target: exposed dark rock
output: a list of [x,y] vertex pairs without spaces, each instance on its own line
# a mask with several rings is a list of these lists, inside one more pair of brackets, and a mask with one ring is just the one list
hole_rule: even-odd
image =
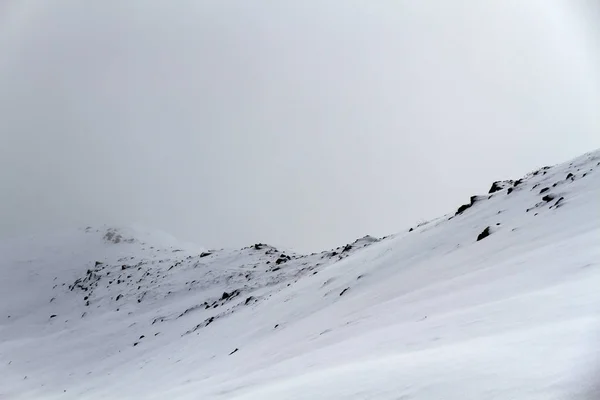
[[557,208],[561,206],[562,204],[563,199],[564,201],[564,197],[560,197],[555,203],[554,205],[549,208]]
[[274,329],[278,328],[279,326],[279,324],[276,324],[274,327]]
[[539,193],[540,194],[542,194],[548,191],[549,191],[549,187],[546,187],[542,189],[541,190]]
[[346,288],[341,291],[343,292],[340,292],[339,296],[341,296],[349,290],[349,288]]
[[571,178],[574,178],[574,175],[572,173],[568,173],[568,174],[565,179],[567,180]]
[[516,187],[522,183],[522,179],[519,179],[514,182],[514,187]]
[[120,294],[116,297],[115,301],[118,301],[121,297],[122,299],[122,294]]
[[142,334],[139,338],[140,341],[142,339],[146,337],[143,335]]
[[228,354],[231,355],[237,352],[238,350],[238,348],[236,348],[230,353]]
[[458,209],[455,214],[455,216],[461,214],[466,210],[472,206],[472,204],[462,204]]
[[58,315],[55,314],[52,314],[50,317],[50,319],[54,318]]
[[246,299],[245,304],[246,305],[255,298],[252,296],[250,296]]
[[103,263],[99,261],[95,261],[95,267],[99,267],[98,266],[103,264]]
[[494,182],[493,183],[488,193],[490,193],[488,194],[494,193],[503,189],[501,185],[500,187],[500,182],[498,181]]
[[514,188],[508,188],[507,193],[507,195],[512,193],[513,189]]
[[543,201],[548,202],[552,201],[555,197],[553,194],[549,194],[542,197],[542,199]]
[[342,253],[345,252],[350,251],[352,249],[352,245],[348,244],[343,248]]
[[409,230],[409,232],[412,232],[414,229],[411,227]]
[[261,243],[257,243],[259,244],[255,244],[254,247],[255,250],[261,250],[263,248],[263,244]]
[[478,235],[477,240],[478,241],[479,241],[487,237],[491,234],[490,227],[488,226]]
[[273,272],[277,271],[281,269],[281,267],[276,267],[271,270]]
[[206,257],[212,254],[211,252],[202,252],[200,255],[201,258]]

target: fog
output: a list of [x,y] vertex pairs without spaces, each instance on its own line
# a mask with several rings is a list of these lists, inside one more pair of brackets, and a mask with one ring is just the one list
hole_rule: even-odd
[[85,2],[79,0],[31,1],[8,0],[0,3],[0,236],[17,235],[76,226],[142,224],[209,247],[233,247],[265,242],[309,252],[337,246],[368,234],[381,236],[407,229],[416,223],[453,211],[473,194],[486,193],[493,180],[517,178],[539,166],[556,163],[600,147],[600,6],[592,0],[426,1],[166,1],[144,0]]

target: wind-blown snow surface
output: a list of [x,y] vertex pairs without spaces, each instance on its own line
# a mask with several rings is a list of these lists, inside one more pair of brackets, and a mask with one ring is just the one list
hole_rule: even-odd
[[[418,399],[559,399],[589,396],[596,383],[599,342],[600,274],[600,153],[595,152],[559,166],[541,169],[519,180],[494,184],[494,193],[475,197],[456,214],[448,215],[401,234],[379,240],[369,237],[332,251],[310,255],[297,255],[260,244],[236,251],[183,249],[161,238],[121,229],[90,228],[49,236],[25,238],[1,243],[0,256],[0,398],[13,399]],[[491,235],[476,241],[487,226]]]

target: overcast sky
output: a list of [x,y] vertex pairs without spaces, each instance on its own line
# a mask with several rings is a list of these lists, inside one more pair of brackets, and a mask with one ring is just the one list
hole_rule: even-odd
[[453,211],[473,194],[486,192],[493,180],[517,178],[539,166],[556,163],[600,147],[600,8],[595,0],[419,1],[379,0],[251,1],[59,0],[3,0],[0,7],[0,235],[11,235],[74,226],[139,223],[209,247],[242,246],[261,241],[311,251],[337,246],[369,233],[379,236],[404,230],[417,222]]

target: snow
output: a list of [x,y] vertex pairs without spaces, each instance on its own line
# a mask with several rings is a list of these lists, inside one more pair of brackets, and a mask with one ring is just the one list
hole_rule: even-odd
[[[600,264],[600,152],[593,152],[561,165],[533,172],[518,181],[502,181],[501,189],[491,194],[479,194],[461,214],[452,213],[385,239],[365,237],[352,244],[313,255],[301,255],[259,243],[243,249],[214,250],[182,244],[164,233],[138,228],[93,227],[5,241],[0,247],[0,399],[353,399],[547,399],[584,398],[596,390],[599,352]],[[477,236],[489,225],[491,235],[477,242]],[[550,193],[552,201],[541,200]]]

